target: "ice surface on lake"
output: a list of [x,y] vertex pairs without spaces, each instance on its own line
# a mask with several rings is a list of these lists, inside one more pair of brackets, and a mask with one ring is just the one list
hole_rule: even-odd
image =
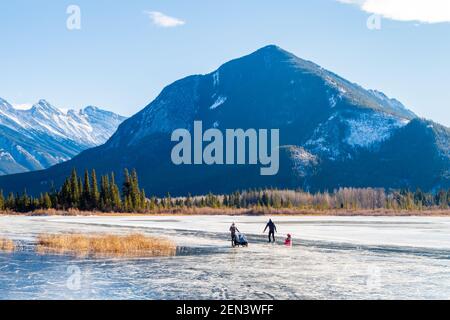
[[[267,217],[196,216],[186,217],[136,217],[0,217],[0,236],[12,238],[24,247],[14,254],[0,253],[0,299],[355,299],[450,299],[450,219],[407,217],[398,218],[346,217],[275,217],[279,233],[277,245],[269,245],[262,233]],[[172,238],[182,249],[179,256],[168,258],[130,259],[83,259],[67,256],[41,256],[34,253],[31,244],[38,234],[66,232],[96,232],[125,233],[136,232]],[[237,222],[237,227],[249,237],[250,248],[230,248],[228,229],[232,221]],[[280,244],[287,233],[293,234],[294,248],[287,248]]]

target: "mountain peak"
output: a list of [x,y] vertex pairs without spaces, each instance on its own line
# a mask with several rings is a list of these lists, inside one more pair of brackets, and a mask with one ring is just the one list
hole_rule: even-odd
[[[242,64],[255,67],[255,64],[275,65],[283,62],[290,61],[294,59],[298,59],[299,61],[303,61],[302,59],[298,58],[293,54],[287,51],[276,45],[267,45],[247,55],[234,59],[223,64],[219,69],[221,69],[238,64],[240,65]],[[238,66],[239,69],[242,66]]]
[[276,45],[271,44],[263,47],[249,55],[252,56],[256,56],[261,55],[269,57],[273,59],[277,57],[284,59],[288,58],[297,58],[295,55],[288,51]]
[[98,107],[94,106],[88,106],[84,108],[84,111],[89,112],[95,111],[99,111],[100,109]]
[[0,109],[3,109],[10,110],[14,108],[5,100],[1,98],[0,99]]
[[41,99],[37,104],[33,105],[32,110],[35,111],[41,110],[45,112],[46,113],[61,114],[62,112],[62,111],[52,105],[47,101],[45,99]]
[[102,113],[100,114],[108,113],[112,113],[112,112],[104,110],[98,107],[94,106],[88,106],[81,110],[82,115],[83,114],[85,114],[89,115],[97,113]]
[[285,50],[278,46],[273,44],[269,44],[259,49],[258,51],[262,51],[277,52],[286,52]]

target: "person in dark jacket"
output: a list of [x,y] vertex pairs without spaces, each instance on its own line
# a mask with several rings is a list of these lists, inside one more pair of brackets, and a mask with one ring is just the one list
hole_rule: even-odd
[[234,222],[233,222],[229,230],[231,234],[232,245],[233,247],[235,246],[236,236],[236,232],[240,232],[236,226]]
[[268,228],[269,230],[269,243],[271,243],[273,239],[274,244],[275,242],[275,232],[277,232],[277,230],[276,226],[271,219],[270,219],[266,226],[265,230],[264,228],[264,234]]

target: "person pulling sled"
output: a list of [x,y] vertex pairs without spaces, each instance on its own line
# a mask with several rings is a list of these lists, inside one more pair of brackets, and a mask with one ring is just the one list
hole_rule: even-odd
[[240,246],[244,246],[246,247],[248,246],[248,242],[246,236],[240,232],[238,228],[236,227],[235,223],[233,223],[230,228],[231,238],[232,243],[232,247]]

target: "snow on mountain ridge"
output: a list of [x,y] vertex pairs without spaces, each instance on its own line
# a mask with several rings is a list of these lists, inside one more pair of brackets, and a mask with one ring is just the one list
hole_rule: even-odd
[[2,103],[7,106],[6,110],[0,110],[0,123],[14,130],[32,130],[75,141],[83,146],[90,147],[98,145],[103,143],[107,140],[117,127],[125,118],[110,112],[105,111],[99,108],[90,106],[77,111],[72,109],[65,112],[55,107],[45,100],[41,100],[30,109],[26,110],[16,109],[9,104],[4,100],[0,100],[0,104]]
[[367,111],[365,112],[339,113],[335,113],[326,121],[322,123],[314,130],[313,134],[305,144],[304,147],[316,154],[333,161],[341,159],[348,159],[352,157],[351,153],[358,148],[370,149],[389,139],[397,130],[407,125],[410,121],[406,119],[399,118],[387,113],[381,112]]
[[226,102],[228,98],[223,96],[219,96],[213,105],[210,106],[210,110],[212,110],[216,109],[222,105]]
[[94,107],[87,107],[81,110],[69,110],[65,112],[55,107],[45,100],[41,100],[29,109],[17,109],[0,97],[0,174],[6,174],[43,169],[55,164],[68,160],[83,150],[100,145],[108,140],[125,118],[117,114]]
[[356,119],[347,119],[346,121],[348,125],[349,132],[345,140],[346,143],[352,146],[365,147],[369,147],[373,145],[384,141],[388,139],[396,129],[403,127],[410,122],[406,120],[401,120],[389,115],[381,113],[372,113],[368,114],[360,114]]

